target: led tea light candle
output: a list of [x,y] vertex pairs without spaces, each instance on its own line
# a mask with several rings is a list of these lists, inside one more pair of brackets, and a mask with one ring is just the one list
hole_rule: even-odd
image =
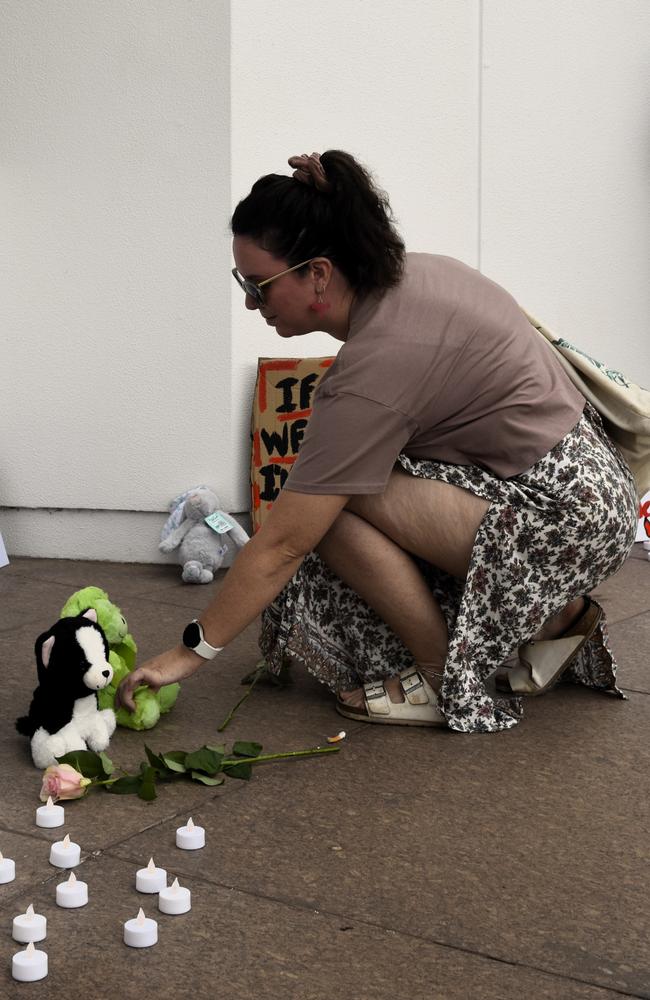
[[12,975],[15,980],[23,982],[37,981],[46,977],[48,973],[48,960],[47,953],[41,950],[35,949],[33,942],[30,942],[25,950],[20,951],[14,954],[12,961]]
[[157,893],[167,885],[167,873],[165,869],[156,867],[153,858],[150,858],[148,866],[137,871],[136,876],[136,890],[145,893]]
[[79,845],[71,841],[67,833],[63,841],[54,842],[51,847],[49,860],[52,865],[62,868],[72,868],[79,864],[80,860],[80,849]]
[[84,881],[78,880],[73,872],[71,872],[68,880],[58,884],[56,888],[56,903],[63,908],[72,908],[84,906],[88,903],[88,886]]
[[177,877],[171,887],[160,890],[159,895],[159,909],[163,912],[169,914],[179,914],[187,912],[191,909],[191,894],[189,889],[180,886]]
[[15,863],[12,859],[4,858],[0,851],[0,884],[9,883],[15,879]]
[[157,943],[158,939],[158,926],[156,920],[146,917],[141,907],[136,918],[127,920],[124,925],[124,943],[131,947],[142,948],[151,946]]
[[205,831],[203,827],[194,824],[191,816],[187,822],[186,826],[178,828],[176,832],[176,845],[185,850],[194,850],[199,849],[205,846]]
[[47,930],[47,922],[45,916],[35,913],[31,903],[25,913],[14,917],[13,924],[12,937],[18,942],[24,943],[42,941],[46,936]]
[[49,828],[58,827],[64,825],[64,807],[53,804],[52,797],[48,796],[47,804],[36,809],[36,825],[40,827]]

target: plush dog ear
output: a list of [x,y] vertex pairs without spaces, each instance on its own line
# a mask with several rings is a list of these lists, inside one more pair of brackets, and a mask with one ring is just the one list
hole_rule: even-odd
[[80,614],[84,617],[96,623],[97,623],[98,619],[97,617],[97,613],[95,609],[91,607],[86,609],[85,611]]
[[55,642],[55,635],[50,635],[43,643],[39,652],[41,662],[44,667],[48,666],[50,661],[52,649]]
[[50,661],[52,649],[54,645],[55,641],[55,636],[52,635],[45,641],[43,645],[41,650],[41,654],[43,665],[47,667]]

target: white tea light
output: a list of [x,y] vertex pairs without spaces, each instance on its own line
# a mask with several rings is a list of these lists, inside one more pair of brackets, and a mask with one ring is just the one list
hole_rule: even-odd
[[194,850],[199,849],[205,846],[205,828],[194,824],[191,816],[187,822],[186,826],[178,828],[176,832],[176,845],[185,850]]
[[36,825],[40,827],[49,828],[58,827],[64,825],[64,807],[53,804],[52,796],[48,796],[47,804],[36,809]]
[[142,948],[151,946],[157,943],[158,939],[158,926],[156,921],[151,918],[146,918],[144,911],[140,908],[137,918],[128,920],[124,923],[124,943],[131,947]]
[[191,909],[191,894],[189,889],[180,886],[177,877],[170,887],[160,890],[159,895],[159,909],[163,912],[169,914],[179,914],[187,912]]
[[15,879],[15,863],[12,859],[4,858],[0,851],[0,884],[9,883]]
[[49,860],[52,865],[62,868],[72,868],[79,864],[80,860],[80,849],[79,845],[71,841],[67,833],[63,841],[54,842],[51,847]]
[[15,917],[13,921],[12,937],[18,942],[23,943],[40,941],[46,938],[47,930],[47,921],[44,915],[35,913],[31,903],[25,913]]
[[48,973],[48,960],[47,953],[41,950],[35,949],[33,942],[30,942],[25,950],[15,953],[12,960],[12,975],[15,980],[23,982],[37,981],[46,977]]
[[58,884],[56,888],[56,903],[63,908],[72,908],[84,906],[88,903],[88,887],[86,882],[77,879],[74,872],[71,872],[68,880]]
[[148,866],[137,871],[136,876],[136,890],[145,893],[157,893],[167,885],[167,873],[165,869],[156,867],[153,858],[150,858]]

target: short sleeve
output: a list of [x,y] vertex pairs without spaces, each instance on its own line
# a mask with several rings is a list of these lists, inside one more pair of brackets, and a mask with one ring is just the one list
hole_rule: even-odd
[[417,430],[416,422],[404,414],[376,401],[350,393],[335,393],[331,395],[317,395],[297,457],[283,488],[299,492],[317,494],[367,494],[384,492],[394,464],[400,452]]

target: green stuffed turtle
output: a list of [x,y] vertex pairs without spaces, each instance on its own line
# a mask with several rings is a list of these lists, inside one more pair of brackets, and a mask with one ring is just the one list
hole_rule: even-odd
[[[115,694],[122,680],[135,666],[137,646],[129,632],[127,623],[119,608],[111,602],[107,593],[98,587],[85,587],[72,595],[63,607],[60,617],[73,617],[92,607],[97,613],[98,623],[105,633],[109,648],[109,661],[114,671],[111,684],[98,693],[99,707],[115,709]],[[136,690],[134,697],[136,708],[133,714],[121,706],[115,713],[117,724],[135,730],[151,729],[157,723],[160,715],[169,711],[175,703],[180,687],[178,683],[163,686],[157,693],[145,686]]]
[[85,587],[71,596],[62,609],[61,617],[77,616],[89,607],[93,607],[97,614],[99,623],[105,634],[110,650],[123,659],[129,671],[134,668],[137,650],[137,646],[128,631],[128,625],[119,608],[111,602],[106,592],[97,587]]

